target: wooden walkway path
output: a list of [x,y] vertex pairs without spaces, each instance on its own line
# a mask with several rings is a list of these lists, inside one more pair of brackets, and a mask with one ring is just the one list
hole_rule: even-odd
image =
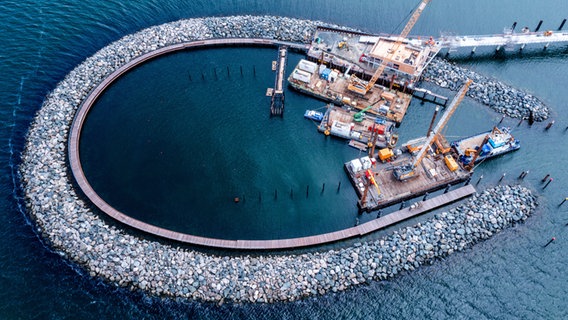
[[[268,39],[211,39],[178,44],[158,49],[136,58],[113,72],[94,89],[90,93],[79,107],[77,111],[69,133],[68,150],[69,164],[78,185],[88,199],[103,212],[120,222],[147,233],[185,243],[211,247],[237,249],[281,249],[311,246],[363,235],[385,227],[473,194],[476,190],[470,185],[451,191],[446,194],[424,201],[420,207],[412,209],[406,208],[372,221],[352,228],[324,234],[306,237],[288,239],[266,240],[226,240],[202,237],[185,234],[158,227],[130,217],[112,207],[94,191],[83,172],[80,160],[79,145],[81,130],[88,113],[96,100],[109,85],[127,71],[148,60],[164,54],[188,48],[217,45],[265,45],[272,46],[286,44],[290,44]],[[299,49],[305,48],[304,44],[293,44]]]

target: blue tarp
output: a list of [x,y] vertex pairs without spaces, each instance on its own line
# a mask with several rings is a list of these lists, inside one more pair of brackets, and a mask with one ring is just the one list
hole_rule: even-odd
[[492,149],[490,145],[488,144],[486,144],[482,146],[481,155],[484,155],[490,152],[491,152]]

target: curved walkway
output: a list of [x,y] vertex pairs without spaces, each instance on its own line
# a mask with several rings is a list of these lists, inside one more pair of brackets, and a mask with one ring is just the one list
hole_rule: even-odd
[[355,227],[319,235],[287,239],[265,240],[227,240],[196,236],[165,229],[133,218],[115,209],[97,194],[89,183],[82,168],[79,151],[79,144],[82,127],[88,113],[96,100],[108,86],[127,71],[153,58],[169,53],[186,49],[206,46],[247,45],[254,45],[273,46],[283,44],[299,49],[306,49],[306,45],[286,42],[269,39],[241,39],[232,38],[228,39],[210,39],[177,44],[161,48],[143,55],[127,63],[112,73],[97,86],[86,98],[78,109],[70,130],[68,151],[71,170],[80,188],[90,201],[105,213],[120,222],[142,231],[165,238],[187,243],[212,247],[236,249],[279,249],[311,246],[336,241],[369,233],[432,208],[467,196],[476,191],[472,188],[467,190],[459,189],[445,195],[443,199],[434,198],[430,200],[419,210],[415,210],[409,215],[410,210],[406,209]]

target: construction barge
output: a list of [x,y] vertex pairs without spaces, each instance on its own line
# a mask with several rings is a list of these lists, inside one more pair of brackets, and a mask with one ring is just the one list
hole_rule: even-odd
[[345,78],[345,74],[336,69],[331,69],[323,65],[319,65],[313,62],[305,60],[301,60],[288,78],[288,82],[291,87],[298,91],[326,102],[359,110],[365,109],[372,105],[366,112],[393,122],[400,126],[412,98],[412,95],[384,87],[379,85],[375,86],[373,91],[364,96],[348,92],[349,78]]
[[441,132],[465,95],[472,81],[468,80],[455,97],[433,129],[431,129],[438,111],[435,112],[425,138],[417,139],[418,143],[406,143],[403,148],[395,150],[391,147],[380,149],[376,155],[372,149],[368,156],[352,160],[344,164],[344,168],[359,197],[358,206],[361,211],[372,211],[431,192],[465,181],[470,178],[473,167],[459,163],[456,156],[447,145],[446,141]]
[[[470,178],[471,172],[460,166],[455,167],[454,172],[446,163],[446,157],[437,155],[425,157],[420,165],[415,168],[415,177],[405,181],[399,181],[393,173],[395,167],[402,165],[411,159],[411,155],[407,153],[401,153],[394,162],[381,163],[369,157],[358,158],[344,164],[344,168],[359,198],[358,204],[359,210],[368,212],[379,209],[429,193],[466,181]],[[374,180],[369,186],[369,180]]]
[[477,164],[487,159],[518,150],[520,147],[520,141],[514,138],[508,128],[500,128],[494,127],[492,130],[485,132],[466,138],[451,142],[451,146],[457,155],[458,161],[464,165]]
[[345,108],[332,105],[328,105],[326,111],[323,116],[323,118],[318,126],[318,130],[324,134],[350,140],[349,145],[366,152],[367,148],[374,146],[377,148],[394,147],[398,139],[398,134],[394,133],[395,123],[382,118],[366,114],[364,110],[357,112],[349,108]]

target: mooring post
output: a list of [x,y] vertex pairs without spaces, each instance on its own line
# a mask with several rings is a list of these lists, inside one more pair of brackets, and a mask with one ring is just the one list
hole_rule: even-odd
[[401,203],[399,210],[401,210],[405,207],[405,203],[404,199]]
[[276,188],[274,193],[275,201],[278,197],[277,189]]
[[261,203],[262,198],[261,197],[261,193],[259,190],[259,203]]
[[543,20],[540,20],[535,30],[535,32],[538,32],[543,22]]
[[426,192],[423,197],[422,200],[422,201],[426,201],[427,198],[429,194],[430,193]]
[[568,19],[563,19],[558,29],[558,31],[561,31],[567,20]]
[[293,188],[291,188],[290,191],[290,198],[293,199]]
[[554,241],[555,241],[555,237],[552,237],[543,247],[545,248],[549,245]]
[[240,72],[242,78],[243,75],[243,71],[242,64],[240,67]]
[[192,82],[192,78],[190,73],[188,73],[188,77],[190,82]]
[[515,21],[512,26],[511,29],[511,31],[514,31],[515,27],[516,29],[517,22]]
[[377,218],[381,218],[380,217],[382,213],[382,211],[380,208],[377,212]]
[[256,78],[256,68],[253,64],[253,74]]
[[452,185],[448,184],[447,185],[444,191],[444,194],[446,194],[449,190],[451,186]]
[[550,176],[550,174],[546,174],[546,175],[541,181],[543,184]]
[[230,78],[230,73],[229,66],[225,67],[227,68],[227,74]]
[[564,200],[558,205],[560,206],[564,204],[568,199],[568,197],[566,198],[562,199]]
[[218,80],[217,71],[216,73],[216,68],[212,69],[214,70],[215,80]]
[[553,119],[552,121],[548,123],[548,124],[545,128],[545,130],[549,130],[551,128],[555,122]]
[[201,76],[203,81],[205,81],[205,78],[203,73],[202,71]]
[[550,178],[545,185],[544,184],[543,190],[547,188],[547,187],[553,180],[553,178]]
[[325,189],[325,182],[324,184],[323,182],[322,187],[321,193],[323,194]]
[[504,120],[506,116],[504,115],[503,114],[498,124],[500,125]]
[[480,183],[483,178],[483,175],[481,175],[476,183],[476,186]]
[[519,179],[524,179],[527,175],[529,172],[529,170],[525,171],[523,171],[518,178]]
[[503,173],[501,177],[498,182],[501,183],[499,182],[503,182],[502,181],[506,175],[506,173]]
[[337,192],[339,192],[341,187],[341,181],[339,181],[337,189]]
[[308,198],[309,194],[309,185],[307,185],[306,190],[306,198]]
[[518,121],[518,125],[516,126],[520,126],[523,122],[524,120],[521,116],[519,123]]

